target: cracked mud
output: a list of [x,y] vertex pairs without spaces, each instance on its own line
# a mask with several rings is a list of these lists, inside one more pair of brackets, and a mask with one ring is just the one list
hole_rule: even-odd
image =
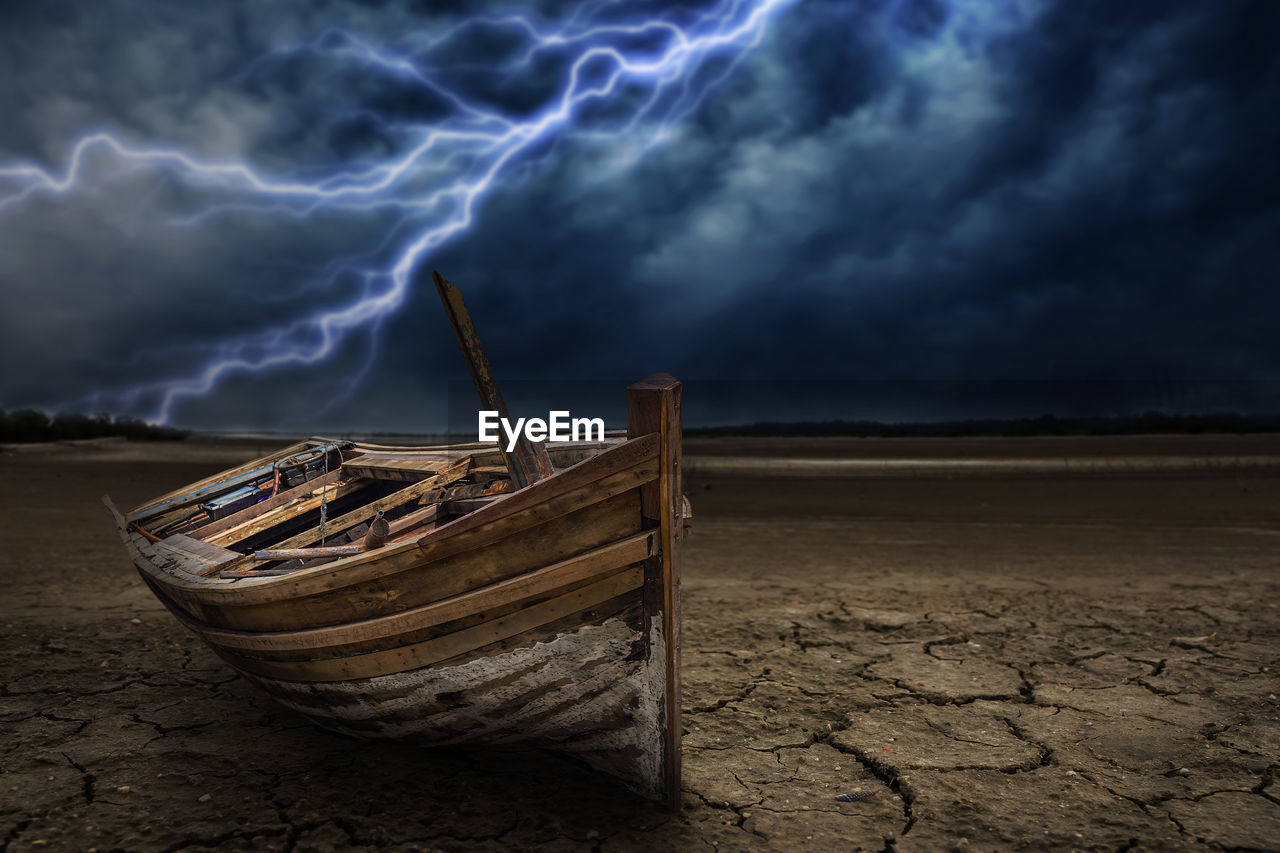
[[[685,809],[673,817],[571,761],[542,753],[432,751],[349,740],[316,729],[240,680],[154,601],[130,567],[97,497],[106,491],[129,506],[258,450],[165,449],[163,459],[122,458],[120,449],[0,455],[4,536],[0,705],[0,850],[785,850],[801,846],[837,850],[1277,850],[1280,841],[1280,471],[1242,467],[1134,472],[921,474],[905,467],[894,477],[765,477],[698,464],[701,454],[748,456],[759,448],[690,442],[687,488],[697,515],[685,562]],[[1061,449],[1034,439],[984,445],[981,452],[1051,456]],[[836,452],[900,454],[902,445],[854,443]],[[1095,454],[1130,452],[1122,440],[1074,445]],[[936,445],[949,453],[976,452],[971,444]]]

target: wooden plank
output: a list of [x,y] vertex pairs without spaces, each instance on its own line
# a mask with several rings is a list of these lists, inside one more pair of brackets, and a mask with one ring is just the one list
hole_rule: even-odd
[[[669,375],[657,374],[628,387],[628,430],[633,436],[657,431],[660,442],[658,483],[641,486],[642,514],[660,530],[660,559],[649,561],[646,579],[646,615],[653,620],[661,619],[665,676],[663,728],[663,783],[669,807],[676,812],[681,808],[682,751],[680,645],[680,578],[679,545],[684,533],[680,512],[683,495],[681,462],[682,384]],[[651,612],[660,606],[660,613]]]
[[188,531],[188,535],[192,535],[207,541],[211,537],[251,520],[266,512],[288,504],[293,501],[309,497],[320,488],[339,481],[343,472],[339,469],[321,477],[282,491],[271,497],[217,520],[213,520]]
[[[203,537],[205,541],[224,546],[244,540],[297,516],[318,508],[326,501],[333,502],[369,485],[370,481],[365,480],[337,481],[334,485],[323,485],[315,489],[311,496],[291,502],[252,516],[241,523],[213,535]],[[308,484],[303,484],[296,488],[305,488]]]
[[557,473],[554,477],[517,491],[507,498],[439,528],[417,542],[423,550],[438,549],[438,542],[499,522],[508,517],[527,512],[539,512],[540,505],[547,505],[560,497],[581,489],[587,497],[592,486],[616,476],[628,471],[641,482],[656,478],[657,470],[652,471],[652,477],[646,462],[657,459],[658,441],[656,435],[645,437],[616,446],[590,459]]
[[346,545],[309,548],[295,548],[258,550],[254,552],[254,558],[259,561],[267,562],[276,561],[317,559],[329,557],[333,558],[356,555],[367,549],[360,545]]
[[308,442],[297,442],[266,456],[249,461],[205,478],[194,483],[172,491],[137,507],[126,514],[129,519],[149,518],[168,510],[162,510],[158,514],[150,511],[166,504],[176,506],[178,500],[199,492],[203,492],[231,478],[238,477],[251,470],[265,467],[270,468],[274,461],[306,447]]
[[485,507],[503,496],[499,495],[494,497],[481,497],[448,501],[441,505],[443,511],[456,515],[464,515]]
[[[441,466],[471,455],[475,461],[474,471],[494,470],[507,477],[508,473],[499,445],[492,442],[480,443],[468,442],[440,447],[406,448],[381,448],[371,445],[357,444],[356,448],[359,454],[374,460],[381,458],[407,458],[417,456],[440,460]],[[626,441],[625,437],[617,436],[600,441],[555,443],[545,445],[555,469],[566,468]]]
[[272,465],[268,464],[240,473],[201,487],[196,488],[174,497],[133,512],[129,517],[132,522],[140,523],[180,508],[204,501],[238,487],[251,484],[271,475],[273,470]]
[[[160,577],[155,579],[168,585],[171,594],[191,601],[234,608],[288,602],[413,570],[426,562],[418,550],[428,550],[427,560],[479,547],[523,529],[566,514],[657,477],[657,434],[616,445],[585,461],[555,474],[552,478],[515,493],[473,513],[440,526],[417,539],[303,572],[281,581],[250,581],[231,585],[187,584]],[[605,489],[573,494],[589,485],[596,485]],[[603,485],[611,477],[618,478]]]
[[518,602],[553,593],[570,585],[641,562],[654,552],[656,532],[648,531],[633,535],[542,568],[398,613],[352,623],[286,632],[254,633],[211,628],[193,623],[188,625],[208,642],[226,648],[261,652],[321,650],[330,655],[334,646],[391,638],[486,611],[510,602]]
[[[600,603],[520,633],[441,661],[437,661],[433,666],[441,667],[452,666],[479,658],[499,655],[517,649],[530,647],[538,643],[551,640],[562,634],[567,634],[587,625],[599,625],[610,619],[617,618],[630,626],[638,622],[642,611],[640,589],[633,589]],[[625,702],[614,706],[615,711],[624,712]],[[634,724],[634,719],[628,716],[628,722]]]
[[591,584],[485,623],[437,638],[393,649],[345,658],[285,662],[254,659],[215,646],[213,650],[238,669],[253,674],[289,681],[326,682],[375,677],[418,668],[461,655],[588,608],[640,587],[643,581],[643,569],[634,567],[624,569]]
[[[504,530],[475,547],[465,547],[427,561],[423,554],[410,544],[414,562],[404,563],[401,572],[351,582],[321,593],[241,607],[206,605],[205,624],[242,631],[270,631],[295,630],[360,621],[400,612],[536,570],[641,531],[638,494],[633,484],[627,492],[581,507],[567,515],[517,531]],[[281,585],[297,585],[297,574],[268,582]],[[315,569],[323,572],[333,563]],[[241,583],[269,583],[265,581],[246,581]],[[363,556],[344,559],[361,560]]]
[[352,476],[413,482],[419,481],[435,474],[453,462],[447,454],[422,454],[377,455],[364,454],[343,463],[343,468]]
[[[460,292],[437,272],[433,272],[433,278],[485,410],[496,411],[500,418],[510,421],[510,414],[500,392],[488,361]],[[544,442],[531,442],[522,434],[516,439],[514,449],[508,452],[506,443],[499,441],[499,449],[517,487],[522,488],[553,475],[553,467]]]
[[486,484],[469,484],[442,489],[434,490],[422,496],[419,502],[420,507],[472,498],[487,497],[510,493],[513,489],[512,480],[501,480]]
[[203,563],[208,567],[218,566],[240,558],[240,553],[208,543],[184,534],[172,534],[156,544],[156,549],[165,548],[186,555]]
[[[375,517],[377,513],[399,507],[452,482],[456,481],[466,476],[472,460],[468,457],[450,466],[431,478],[412,484],[385,497],[371,502],[328,522],[325,530],[335,535],[347,528]],[[301,548],[321,540],[321,528],[317,526],[273,545],[273,550]]]
[[389,537],[393,539],[422,525],[436,520],[441,515],[441,507],[437,503],[409,513],[397,519],[391,523]]
[[246,569],[219,570],[215,576],[222,579],[237,579],[261,577],[274,577],[287,575],[300,570],[304,566],[298,566],[291,568],[257,569],[252,568]]

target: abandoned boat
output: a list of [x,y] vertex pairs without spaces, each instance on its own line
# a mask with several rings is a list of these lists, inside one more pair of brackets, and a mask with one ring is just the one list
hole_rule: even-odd
[[[597,441],[522,445],[509,453],[494,443],[401,448],[315,437],[162,496],[124,514],[110,506],[131,559],[156,597],[229,665],[284,704],[329,729],[360,737],[408,739],[428,745],[531,745],[563,750],[678,808],[681,776],[679,551],[690,515],[681,487],[681,383],[661,374],[627,388],[628,430]],[[437,284],[485,404],[505,410],[457,290],[437,276]]]

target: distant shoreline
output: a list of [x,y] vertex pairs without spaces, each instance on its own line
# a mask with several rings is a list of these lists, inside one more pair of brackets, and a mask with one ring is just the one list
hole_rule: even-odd
[[1151,411],[1139,415],[1106,417],[1064,417],[1045,415],[1034,418],[984,418],[931,422],[895,422],[838,420],[793,422],[766,421],[734,426],[686,427],[684,435],[700,437],[779,438],[804,437],[895,438],[1085,436],[1248,434],[1280,433],[1280,414],[1250,415],[1229,412],[1194,415],[1174,415]]

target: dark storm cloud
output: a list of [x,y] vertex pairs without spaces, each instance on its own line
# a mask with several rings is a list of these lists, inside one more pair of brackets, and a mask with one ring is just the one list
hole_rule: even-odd
[[[761,45],[666,143],[646,153],[630,142],[561,141],[484,202],[475,228],[427,261],[465,289],[496,367],[511,378],[631,379],[659,369],[694,379],[1085,380],[1111,409],[1159,404],[1170,382],[1236,380],[1207,404],[1256,404],[1238,381],[1280,381],[1280,293],[1274,286],[1280,228],[1278,71],[1267,36],[1280,30],[1276,3],[951,2],[796,3],[778,15]],[[428,119],[442,106],[415,90],[301,58],[248,63],[282,42],[313,37],[338,24],[379,40],[445,25],[466,10],[392,3],[220,4],[204,8],[120,2],[13,7],[2,30],[9,83],[0,88],[0,157],[60,163],[70,141],[85,129],[106,125],[136,140],[173,142],[210,157],[245,157],[272,169],[368,160],[400,144],[371,113]],[[123,368],[155,378],[184,358],[136,361],[141,341],[165,347],[216,341],[291,310],[289,294],[339,251],[358,251],[382,239],[386,220],[301,222],[263,216],[219,218],[203,228],[156,228],[160,215],[190,209],[189,191],[137,176],[67,203],[45,200],[4,217],[0,278],[25,311],[0,322],[7,366],[37,353],[41,372],[6,369],[0,399],[6,405],[62,400],[111,383]],[[411,428],[443,377],[464,375],[426,275],[403,309],[385,325],[370,373],[349,403],[323,404],[370,354],[362,337],[324,367],[228,384],[216,397],[183,407],[180,422],[269,426],[295,415],[353,428]],[[475,77],[471,91],[517,109],[538,102],[561,70],[553,60],[505,86]],[[1053,406],[1054,392],[1031,394],[1024,383],[973,385],[973,411]],[[925,391],[910,416],[927,417],[931,392],[944,416],[961,416],[948,393]],[[457,58],[500,56],[511,46],[493,38],[468,43]],[[355,285],[349,281],[303,294],[316,303],[340,298]],[[832,399],[829,416],[858,417],[857,400]],[[123,200],[151,199],[142,219],[120,216]],[[1075,384],[1060,406],[1085,407],[1090,395]],[[787,418],[762,398],[758,418]]]

